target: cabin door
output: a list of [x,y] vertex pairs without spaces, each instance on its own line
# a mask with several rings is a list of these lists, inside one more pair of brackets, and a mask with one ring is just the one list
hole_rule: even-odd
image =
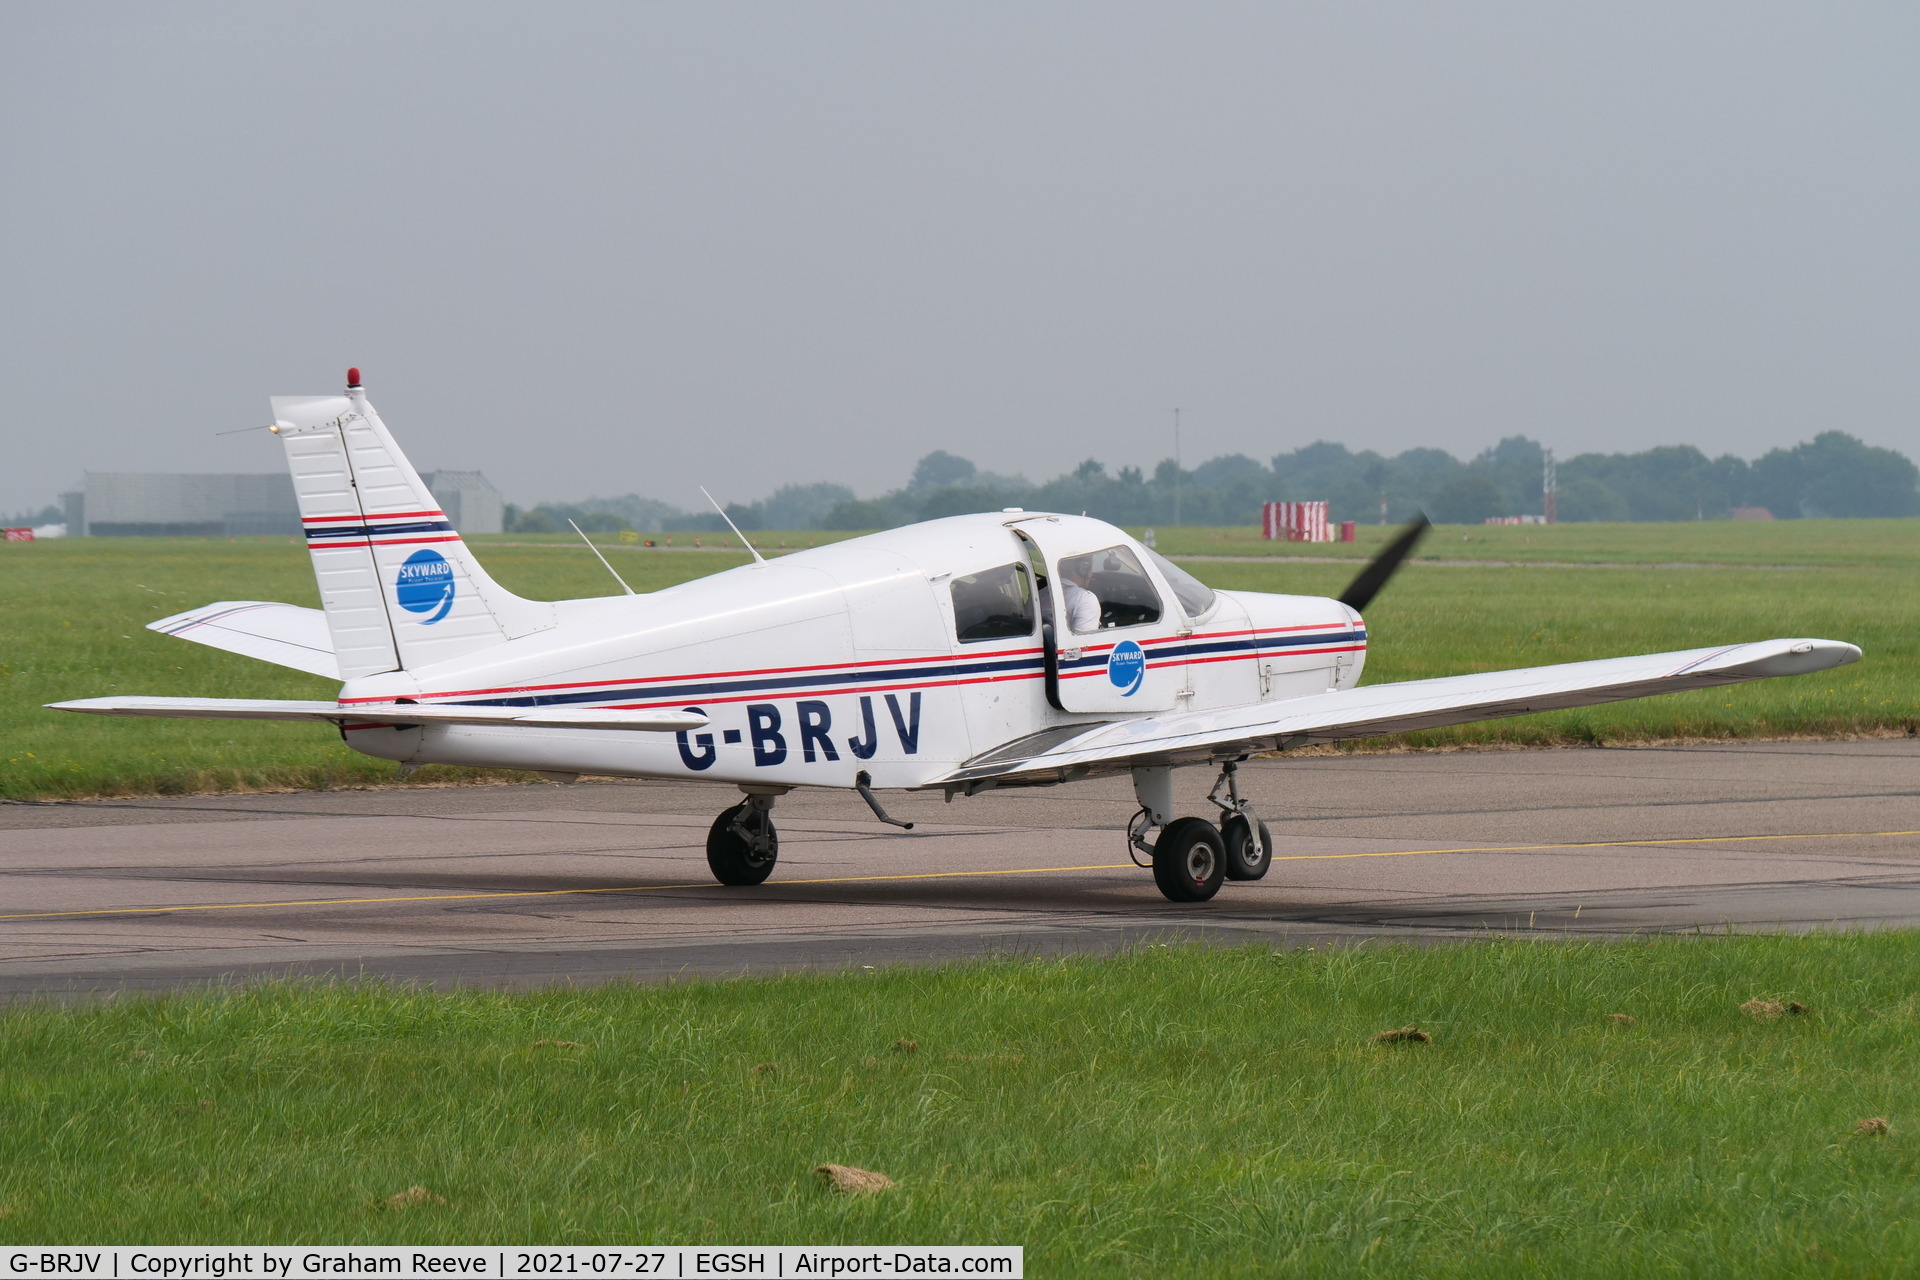
[[1109,531],[1098,545],[1078,545],[1086,534],[1077,528],[1071,539],[1048,517],[1036,517],[1011,525],[1027,546],[1036,573],[1049,698],[1058,709],[1073,712],[1162,711],[1174,708],[1188,685],[1183,641],[1187,626],[1177,604],[1167,598],[1141,564],[1137,551],[1129,543],[1112,543]]

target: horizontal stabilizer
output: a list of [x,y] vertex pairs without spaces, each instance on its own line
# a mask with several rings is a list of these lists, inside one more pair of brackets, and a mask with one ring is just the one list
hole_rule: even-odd
[[1784,639],[1731,646],[1384,684],[1223,709],[1157,715],[1087,726],[1084,732],[1062,738],[1060,729],[1003,745],[972,760],[933,786],[961,786],[972,782],[1031,783],[1059,781],[1146,765],[1181,764],[1238,757],[1294,747],[1577,707],[1779,676],[1806,674],[1858,661],[1862,651],[1850,644],[1827,640]]
[[332,645],[332,638],[324,611],[281,603],[250,601],[221,601],[148,623],[147,629],[337,680],[342,678]]
[[329,702],[315,701],[153,697],[92,698],[46,705],[51,709],[103,715],[331,722],[338,725],[500,725],[538,727],[578,727],[665,732],[701,728],[710,722],[706,715],[687,711],[565,707],[561,708],[392,704],[345,707]]

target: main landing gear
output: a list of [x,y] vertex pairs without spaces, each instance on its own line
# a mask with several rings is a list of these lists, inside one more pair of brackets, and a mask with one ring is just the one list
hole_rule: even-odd
[[[1207,799],[1226,815],[1218,828],[1201,817],[1172,817],[1171,769],[1164,766],[1133,769],[1136,794],[1143,806],[1128,825],[1129,852],[1145,853],[1151,866],[1158,889],[1171,901],[1185,903],[1205,901],[1215,896],[1224,880],[1256,880],[1267,874],[1274,846],[1267,825],[1259,820],[1237,789],[1237,762],[1226,762]],[[1149,844],[1144,834],[1158,825],[1159,837]],[[1219,797],[1224,786],[1227,799]]]
[[783,791],[749,792],[742,802],[722,812],[712,824],[707,837],[707,859],[713,875],[724,886],[749,886],[763,883],[773,871],[778,855],[778,835],[771,817],[772,805]]
[[[778,858],[778,836],[770,815],[776,799],[791,788],[783,786],[740,786],[747,799],[720,814],[710,828],[707,841],[707,857],[711,871],[720,883],[731,886],[759,885],[769,877]],[[890,817],[872,790],[870,774],[863,770],[856,774],[855,790],[881,822],[910,831],[916,824]]]

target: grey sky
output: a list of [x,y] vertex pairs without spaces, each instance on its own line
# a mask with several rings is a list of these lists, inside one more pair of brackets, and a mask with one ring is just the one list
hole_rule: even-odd
[[1170,453],[1170,408],[1183,407],[1188,462],[1237,450],[1262,459],[1320,437],[1390,451],[1427,444],[1465,453],[1520,432],[1567,453],[1684,442],[1749,456],[1832,427],[1920,454],[1920,8],[1910,5],[947,5],[54,4],[0,7],[0,253],[6,287],[0,365],[7,390],[0,510],[40,505],[89,469],[270,470],[282,464],[270,436],[212,434],[265,422],[268,395],[333,392],[350,362],[420,467],[482,468],[517,501],[634,491],[693,507],[702,481],[724,500],[755,498],[785,482],[838,479],[867,494],[901,483],[919,455],[942,446],[995,470],[1049,476],[1085,458],[1147,466]]

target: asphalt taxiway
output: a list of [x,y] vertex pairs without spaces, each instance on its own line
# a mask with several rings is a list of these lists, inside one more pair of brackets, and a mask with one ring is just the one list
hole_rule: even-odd
[[[526,986],[1112,949],[1166,936],[1285,945],[1377,938],[1423,940],[1509,933],[1597,936],[1659,931],[1865,928],[1920,924],[1920,739],[1315,757],[1249,763],[1241,777],[1278,838],[1271,874],[1195,907],[1168,904],[1128,858],[1120,831],[1136,804],[1125,779],[989,794],[944,805],[937,796],[885,797],[917,829],[903,834],[876,823],[853,793],[794,793],[778,802],[781,859],[772,881],[751,890],[714,885],[702,856],[707,825],[737,794],[721,785],[622,782],[0,805],[0,998],[159,989],[268,975],[362,975],[446,985]],[[1211,775],[1197,768],[1177,774],[1187,809],[1198,813]]]

